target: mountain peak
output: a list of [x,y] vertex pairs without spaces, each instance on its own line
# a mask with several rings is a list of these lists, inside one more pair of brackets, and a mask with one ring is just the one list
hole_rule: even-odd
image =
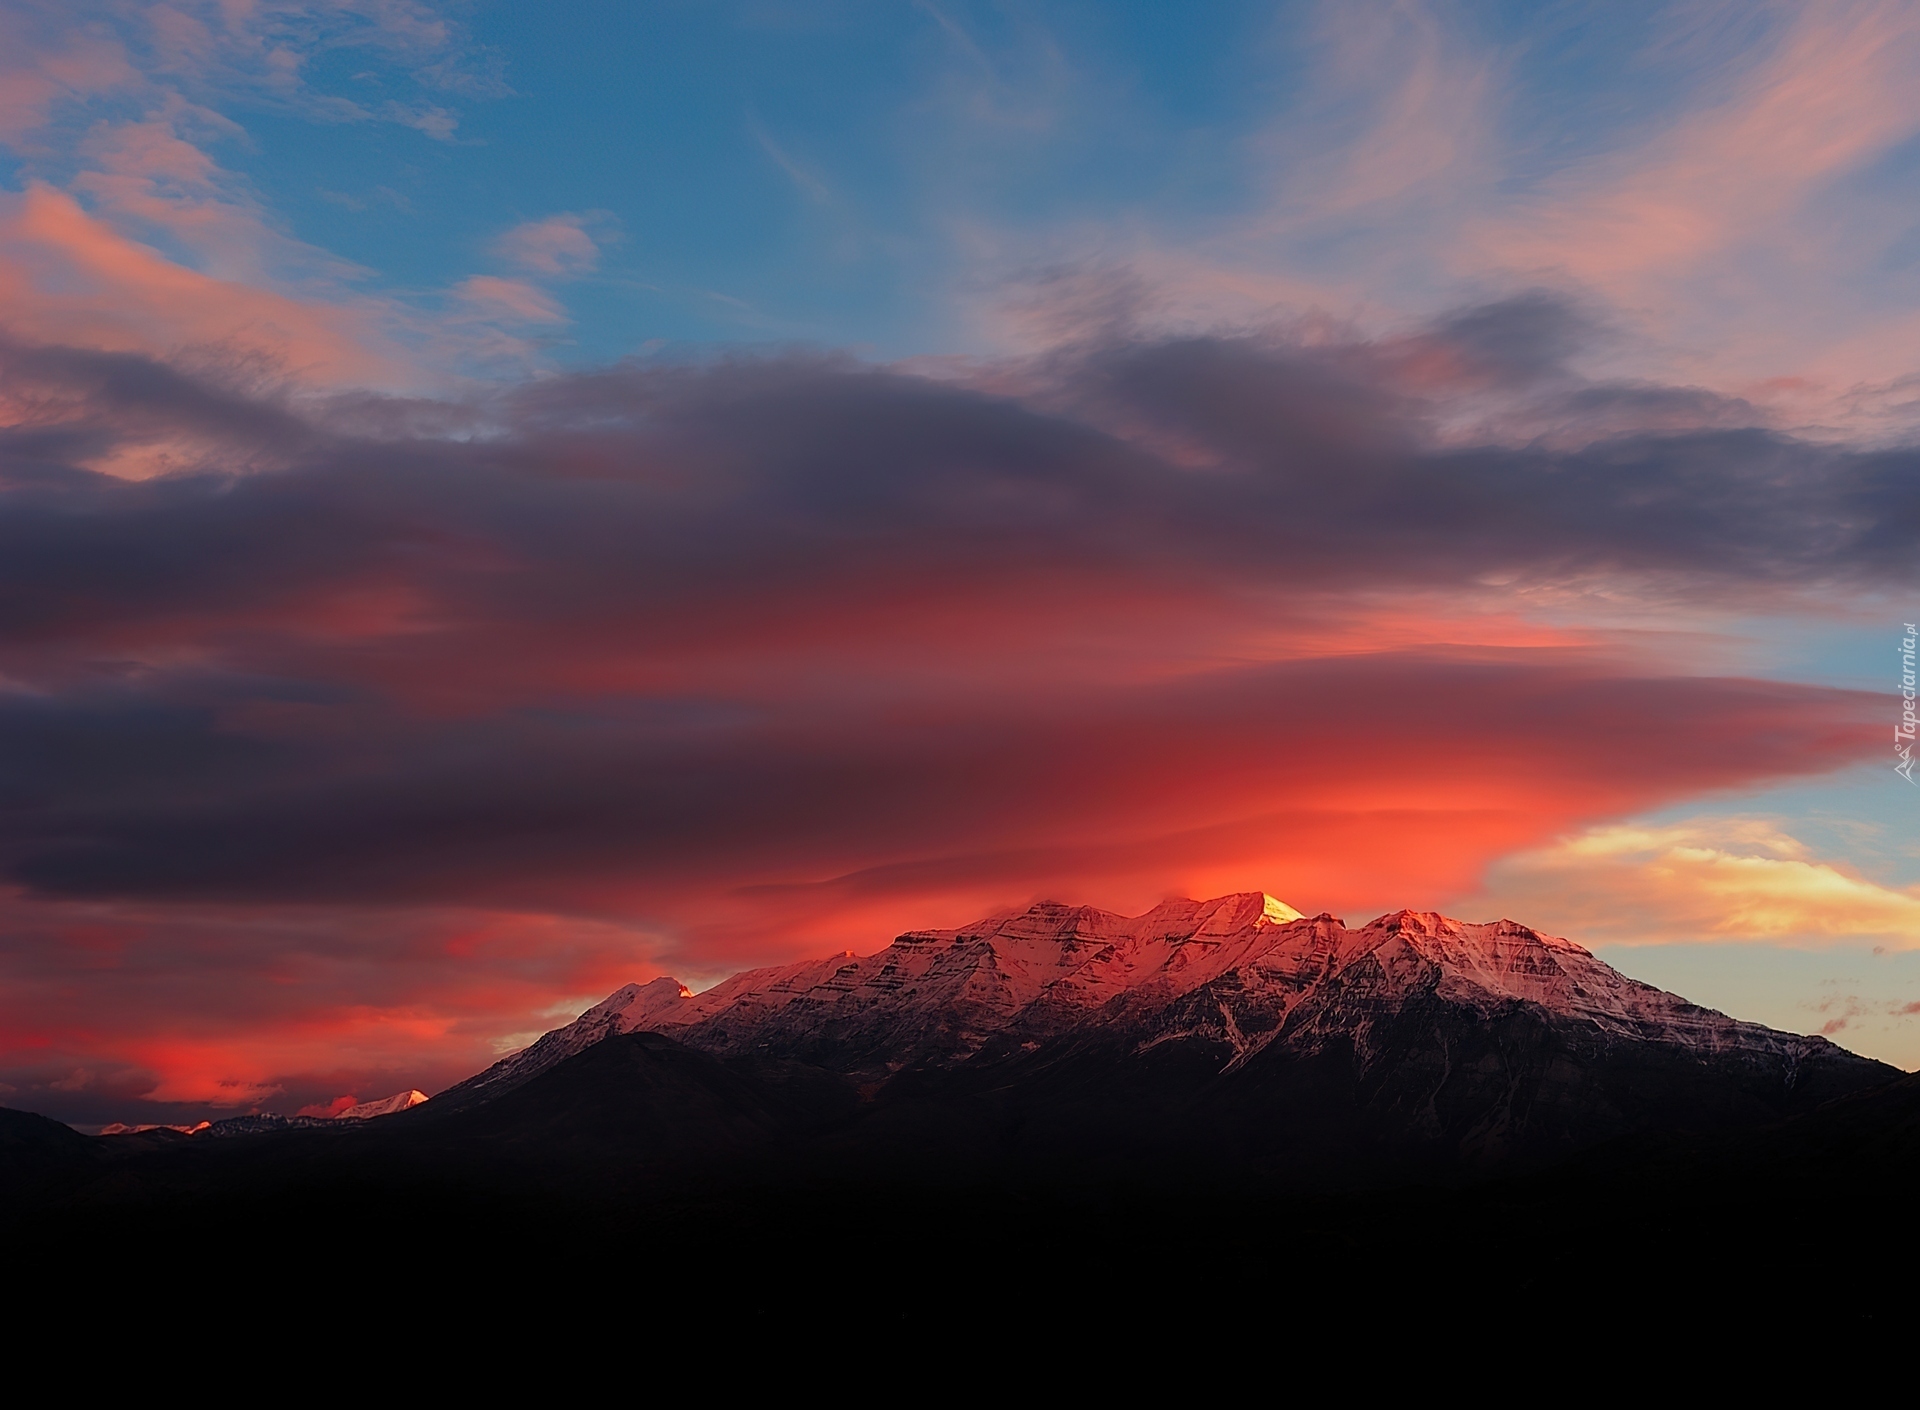
[[385,1098],[357,1104],[335,1114],[334,1120],[364,1120],[404,1111],[429,1100],[426,1094],[415,1088]]
[[1285,924],[1306,918],[1302,913],[1269,894],[1259,893],[1261,895],[1263,915],[1269,921],[1275,924]]
[[628,983],[582,1014],[583,1019],[588,1015],[625,1013],[637,1006],[646,1009],[692,995],[692,991],[675,979],[663,976],[647,983]]

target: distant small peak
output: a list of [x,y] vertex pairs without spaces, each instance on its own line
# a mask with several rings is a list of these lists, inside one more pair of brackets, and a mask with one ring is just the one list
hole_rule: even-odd
[[428,1096],[417,1089],[411,1089],[380,1100],[357,1104],[334,1114],[333,1120],[366,1120],[407,1110],[428,1101]]

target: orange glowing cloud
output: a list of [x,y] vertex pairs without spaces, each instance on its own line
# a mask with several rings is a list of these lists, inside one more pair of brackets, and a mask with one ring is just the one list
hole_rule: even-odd
[[131,1103],[175,1104],[214,1114],[266,1104],[276,1111],[329,1102],[342,1091],[384,1093],[416,1084],[434,1090],[492,1061],[512,1036],[552,1027],[555,993],[583,995],[570,1016],[635,974],[652,975],[658,939],[634,928],[579,918],[490,912],[191,908],[108,905],[65,908],[0,894],[0,910],[15,947],[0,961],[0,1068],[109,1113]]
[[1505,859],[1492,869],[1485,893],[1473,903],[1527,916],[1532,923],[1599,943],[1648,944],[1712,941],[1821,945],[1847,940],[1871,940],[1889,948],[1920,949],[1920,889],[1877,884],[1836,860],[1819,858],[1772,819],[1705,817],[1668,826],[1603,825]]

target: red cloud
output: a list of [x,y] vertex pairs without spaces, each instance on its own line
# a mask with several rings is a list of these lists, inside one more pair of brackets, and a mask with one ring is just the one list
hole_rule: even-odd
[[[0,1080],[111,1120],[140,1095],[194,1112],[444,1084],[556,1020],[556,1005],[666,970],[694,980],[1048,895],[1137,910],[1169,894],[1265,889],[1308,911],[1364,912],[1469,891],[1489,862],[1576,828],[1699,794],[1833,769],[1880,748],[1880,703],[1858,693],[1702,675],[1526,619],[1528,602],[1590,586],[1747,603],[1908,570],[1906,452],[1862,456],[1748,432],[1612,439],[1579,449],[1425,449],[1411,410],[1360,356],[1197,341],[1096,351],[1024,400],[813,358],[561,377],[472,404],[341,402],[322,420],[131,354],[6,345],[0,383],[44,413],[0,443],[0,669],[21,688],[0,696],[0,868],[16,887],[0,952]],[[1559,337],[1550,310],[1501,306],[1446,325],[1485,378]],[[204,471],[127,484],[83,468],[132,436],[218,446]],[[1172,464],[1152,450],[1162,433],[1207,454]]]

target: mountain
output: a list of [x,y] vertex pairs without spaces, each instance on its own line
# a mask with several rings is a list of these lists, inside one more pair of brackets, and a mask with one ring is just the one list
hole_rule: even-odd
[[99,1135],[117,1137],[143,1135],[156,1132],[171,1132],[194,1137],[229,1138],[300,1129],[324,1128],[341,1121],[362,1121],[407,1110],[428,1101],[427,1095],[414,1088],[382,1099],[360,1103],[326,1117],[253,1113],[210,1122],[205,1120],[193,1125],[113,1124],[102,1128]]
[[1738,1021],[1622,975],[1578,945],[1509,921],[1471,925],[1428,912],[1398,911],[1354,930],[1328,914],[1308,918],[1263,893],[1169,901],[1138,917],[1047,902],[954,929],[907,932],[881,951],[743,972],[697,996],[671,978],[623,988],[573,1022],[435,1099],[454,1109],[495,1098],[613,1035],[655,1031],[715,1057],[772,1057],[827,1070],[870,1092],[874,1129],[1024,1128],[1026,1149],[1229,1145],[1258,1160],[1320,1159],[1336,1146],[1479,1164],[1550,1156],[1629,1132],[1761,1124],[1900,1075],[1826,1041]]
[[412,1108],[427,1101],[427,1095],[414,1088],[382,1099],[359,1103],[334,1114],[332,1120],[364,1120],[389,1115]]
[[[1609,1315],[1694,1332],[1718,1310],[1775,1333],[1895,1306],[1876,1290],[1920,1254],[1920,1228],[1904,1197],[1920,1174],[1920,1081],[1816,1039],[1736,1021],[1622,976],[1578,946],[1506,921],[1480,926],[1404,910],[1354,929],[1253,894],[1165,904],[1138,918],[1045,903],[948,931],[911,931],[880,952],[749,971],[697,996],[671,979],[633,985],[458,1087],[379,1120],[231,1117],[214,1141],[169,1130],[93,1139],[26,1113],[0,1111],[0,1232],[33,1268],[71,1279],[71,1306],[129,1249],[197,1248],[211,1230],[241,1229],[250,1246],[315,1252],[250,1262],[246,1293],[338,1289],[316,1273],[337,1265],[360,1287],[428,1287],[487,1327],[499,1326],[498,1287],[541,1287],[562,1267],[569,1297],[544,1299],[571,1338],[596,1305],[618,1325],[722,1327],[733,1342],[800,1325],[822,1346],[867,1317],[883,1339],[936,1340],[1016,1295],[1055,1328],[1105,1346],[1127,1298],[1178,1289],[1169,1313],[1242,1345],[1377,1304],[1383,1291],[1486,1318],[1544,1317],[1549,1331]],[[217,1250],[169,1265],[168,1276],[231,1288],[233,1264]],[[350,1260],[328,1259],[314,1231],[404,1230],[404,1237],[352,1237]]]
[[627,984],[569,1024],[547,1033],[530,1046],[512,1054],[477,1075],[441,1092],[435,1099],[439,1110],[462,1108],[499,1096],[606,1038],[618,1034],[652,1029],[654,1017],[672,1009],[680,1000],[692,998],[692,991],[674,979],[662,978],[647,984]]
[[[382,1119],[232,1117],[193,1137],[158,1131],[103,1140],[117,1165],[86,1199],[246,1197],[270,1189],[603,1190],[763,1188],[1051,1183],[1350,1188],[1521,1174],[1624,1140],[1684,1141],[1759,1132],[1902,1075],[1825,1041],[1739,1021],[1621,975],[1578,945],[1509,921],[1470,925],[1429,912],[1398,911],[1353,930],[1332,915],[1303,916],[1260,892],[1164,903],[1139,917],[1043,902],[951,930],[908,931],[883,950],[743,972],[698,995],[671,978],[623,987],[567,1025],[426,1103],[410,1091],[374,1104]],[[48,1153],[23,1156],[22,1165],[88,1178],[71,1141],[28,1124]]]

